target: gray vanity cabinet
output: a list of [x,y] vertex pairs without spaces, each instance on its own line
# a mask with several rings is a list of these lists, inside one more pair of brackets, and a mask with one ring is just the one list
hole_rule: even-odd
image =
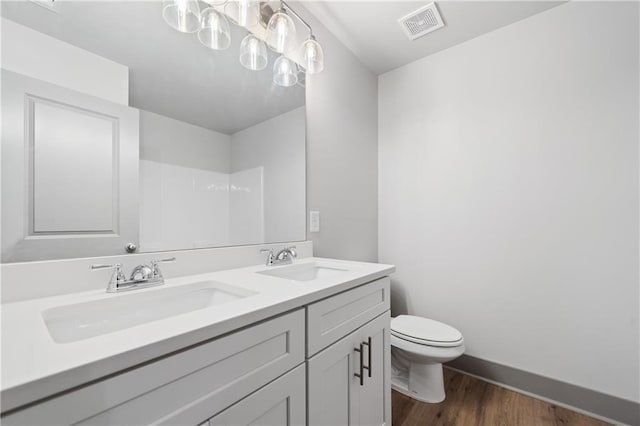
[[263,321],[107,377],[3,415],[2,425],[32,425],[36,424],[61,425],[75,424],[90,425],[287,425],[387,425],[391,425],[389,278],[385,277],[324,299],[293,311]]
[[[307,362],[308,416],[308,426],[333,425],[391,425],[389,279],[384,278],[308,306],[308,349],[329,346],[310,356]],[[351,332],[342,338],[346,330]]]
[[391,416],[388,390],[390,385],[389,368],[389,314],[385,313],[308,360],[308,417],[310,426],[331,425],[391,425]]
[[158,360],[87,385],[2,417],[2,425],[68,425],[72,424],[93,425],[197,425],[207,420],[299,366],[304,367],[304,308],[282,315]]
[[359,369],[357,365],[359,358],[354,349],[360,345],[360,332],[354,332],[329,347],[308,361],[308,390],[309,402],[308,409],[309,425],[353,425],[358,424],[358,385],[359,381],[354,374]]
[[[360,341],[370,343],[369,347],[364,350],[364,361],[370,369],[364,371],[363,385],[358,387],[358,411],[359,417],[357,425],[384,425],[391,426],[390,379],[390,315],[388,310],[386,313],[378,317],[360,329]],[[372,359],[367,358],[370,352]]]
[[305,425],[306,418],[305,365],[300,365],[292,371],[252,394],[210,419],[205,425],[212,426],[227,426],[232,425],[237,426],[252,425],[275,426],[290,426]]

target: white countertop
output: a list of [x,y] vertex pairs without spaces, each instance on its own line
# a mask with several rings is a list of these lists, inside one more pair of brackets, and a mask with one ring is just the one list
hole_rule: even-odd
[[[170,279],[163,286],[137,290],[130,293],[109,294],[102,290],[98,290],[30,300],[2,305],[2,356],[1,391],[3,412],[122,370],[285,312],[289,311],[392,273],[396,268],[390,265],[316,258],[306,258],[293,262],[299,264],[317,261],[341,264],[348,270],[336,277],[311,281],[296,281],[255,273],[267,269],[272,270],[286,266],[268,267],[261,265]],[[129,294],[139,294],[209,280],[258,292],[251,296],[208,308],[69,343],[56,343],[50,335],[42,316],[43,311],[54,307],[110,298],[125,297]]]

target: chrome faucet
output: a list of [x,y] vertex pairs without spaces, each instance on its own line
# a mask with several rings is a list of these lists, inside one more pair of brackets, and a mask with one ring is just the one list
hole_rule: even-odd
[[260,252],[263,253],[268,253],[266,262],[266,266],[270,266],[286,264],[292,264],[293,258],[297,258],[297,253],[294,246],[290,246],[292,247],[287,247],[281,250],[276,254],[274,254],[273,249],[261,249]]
[[161,285],[164,284],[164,278],[158,264],[165,262],[172,262],[177,259],[175,257],[161,260],[153,260],[150,265],[141,264],[132,269],[129,280],[126,278],[121,263],[92,265],[90,270],[110,269],[114,270],[106,290],[109,293],[113,293]]

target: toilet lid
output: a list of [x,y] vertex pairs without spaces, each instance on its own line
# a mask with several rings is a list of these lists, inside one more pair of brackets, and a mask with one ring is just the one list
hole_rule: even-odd
[[461,343],[463,337],[461,333],[455,328],[440,322],[422,317],[407,315],[401,315],[392,319],[391,324],[391,331],[395,336],[412,342],[436,346],[448,346]]

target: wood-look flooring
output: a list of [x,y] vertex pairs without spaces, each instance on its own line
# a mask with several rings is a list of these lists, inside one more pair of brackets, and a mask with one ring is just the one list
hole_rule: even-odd
[[609,425],[604,422],[553,404],[518,393],[445,368],[444,371],[446,398],[442,403],[434,404],[422,403],[395,391],[392,394],[392,426],[435,426],[439,425],[454,426],[544,426],[548,425],[563,426],[594,426]]

